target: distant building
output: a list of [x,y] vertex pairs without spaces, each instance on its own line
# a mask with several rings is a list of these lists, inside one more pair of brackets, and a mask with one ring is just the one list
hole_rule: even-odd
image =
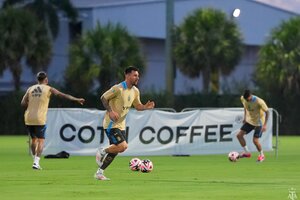
[[[80,23],[71,26],[66,18],[62,14],[60,21],[60,32],[54,44],[54,53],[52,61],[48,69],[48,74],[51,81],[60,82],[63,80],[64,72],[68,64],[68,46],[74,34],[81,34],[90,29],[94,28],[99,20],[102,25],[108,22],[119,23],[126,27],[132,35],[136,36],[140,41],[142,45],[147,64],[146,69],[139,84],[144,91],[164,91],[166,79],[165,54],[166,20],[166,4],[165,0],[72,0],[73,4],[78,10],[80,14]],[[195,9],[204,8],[212,8],[221,10],[231,16],[237,7],[241,12],[238,18],[231,17],[239,26],[244,38],[245,51],[240,62],[234,71],[227,77],[221,77],[221,90],[227,90],[234,92],[237,87],[252,83],[252,75],[257,59],[257,53],[260,47],[267,39],[271,30],[282,22],[298,14],[249,0],[174,0],[174,21],[175,25],[182,23],[186,16],[193,12]],[[181,94],[185,92],[198,92],[202,90],[202,78],[191,79],[184,75],[177,68],[174,82],[174,89],[176,94]],[[0,91],[13,89],[12,76],[7,70],[0,79]],[[35,78],[27,68],[22,75],[22,82],[24,87],[35,81]]]

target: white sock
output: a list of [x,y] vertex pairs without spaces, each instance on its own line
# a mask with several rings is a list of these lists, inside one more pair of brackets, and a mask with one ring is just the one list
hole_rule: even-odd
[[103,148],[100,153],[103,154],[101,155],[108,153],[104,150],[106,150],[106,148]]
[[243,147],[245,152],[249,152],[249,150],[247,146],[245,146]]
[[261,156],[264,156],[263,150],[262,150],[259,152]]
[[35,156],[34,159],[34,163],[37,165],[39,165],[40,157]]
[[98,167],[97,174],[103,174],[104,172],[104,170],[103,170],[99,168]]

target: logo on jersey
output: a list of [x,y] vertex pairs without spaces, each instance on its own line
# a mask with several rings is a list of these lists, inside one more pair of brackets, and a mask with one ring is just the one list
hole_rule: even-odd
[[130,106],[124,106],[122,107],[123,111],[126,110],[130,109],[132,107]]
[[42,94],[42,88],[41,90],[40,86],[37,86],[31,93],[32,97],[40,97]]

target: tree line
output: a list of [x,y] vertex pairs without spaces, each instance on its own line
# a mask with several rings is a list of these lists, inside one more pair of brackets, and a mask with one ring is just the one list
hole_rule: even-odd
[[[68,0],[52,0],[48,1],[40,0],[27,1],[17,0],[5,0],[2,6],[0,14],[0,76],[7,68],[12,74],[16,91],[20,91],[20,78],[25,65],[31,68],[33,74],[41,70],[46,71],[53,54],[52,44],[56,37],[59,30],[59,17],[58,12],[63,12],[72,23],[76,23],[78,14],[76,10]],[[222,11],[210,8],[199,8],[186,17],[184,21],[173,28],[174,43],[173,47],[174,61],[178,69],[184,74],[192,78],[203,75],[203,89],[202,94],[217,93],[219,89],[219,80],[220,74],[227,75],[233,71],[239,62],[244,48],[242,35],[236,23]],[[114,82],[122,80],[124,67],[135,65],[139,67],[142,72],[145,68],[145,58],[142,53],[142,48],[137,38],[129,33],[128,29],[120,24],[103,24],[99,21],[93,29],[85,32],[70,44],[69,51],[69,65],[64,76],[66,89],[71,92],[85,94],[91,93],[95,90],[104,91]],[[282,23],[271,31],[269,38],[260,48],[257,63],[253,77],[255,84],[255,92],[267,100],[269,106],[277,109],[282,116],[282,125],[286,131],[291,127],[299,133],[300,129],[296,125],[299,119],[298,114],[300,107],[298,103],[300,92],[300,17],[294,17]]]

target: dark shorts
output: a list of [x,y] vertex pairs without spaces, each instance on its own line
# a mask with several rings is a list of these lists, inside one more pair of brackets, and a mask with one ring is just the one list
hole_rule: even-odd
[[105,129],[106,134],[109,140],[110,144],[114,144],[116,145],[124,141],[126,141],[125,137],[125,133],[124,129],[123,131],[117,128],[113,128],[109,129]]
[[254,126],[246,122],[241,128],[241,130],[245,131],[246,133],[247,134],[253,130],[254,130],[254,134],[253,137],[258,138],[260,138],[262,135],[262,126]]
[[33,138],[40,138],[45,139],[45,137],[46,125],[26,125],[26,127],[32,139]]

